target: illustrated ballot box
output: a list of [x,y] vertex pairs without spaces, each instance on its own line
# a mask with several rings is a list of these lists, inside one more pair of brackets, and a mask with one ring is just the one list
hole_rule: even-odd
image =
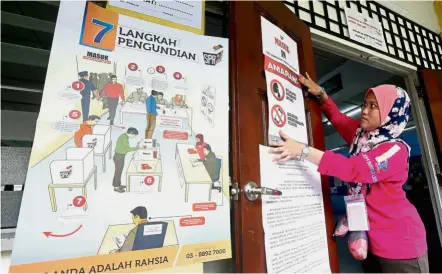
[[[82,188],[82,193],[85,198],[86,196],[86,187],[87,183],[92,177],[94,174],[94,187],[97,188],[96,168],[94,164],[94,157],[93,148],[77,148],[75,147],[66,149],[66,160],[55,160],[51,162],[49,167],[52,181],[49,187],[49,194],[51,202],[52,210],[56,212],[55,188],[66,188],[70,189],[75,188]],[[86,209],[87,205],[83,208]]]
[[133,161],[137,171],[143,173],[147,172],[151,170],[155,170],[157,164],[158,164],[160,157],[160,152],[159,145],[155,139],[145,139],[141,141],[140,146],[145,148],[136,151],[134,154]]
[[92,148],[95,156],[102,157],[102,171],[105,172],[106,168],[106,154],[109,150],[109,159],[111,159],[112,155],[111,127],[106,125],[95,125],[93,128],[93,133],[91,134],[84,135],[82,141],[82,147]]
[[50,163],[50,167],[52,182],[58,184],[69,184],[83,182],[88,176],[93,169],[94,165],[93,153],[91,148],[68,148],[66,151],[66,160],[55,160]]
[[130,163],[126,173],[127,175],[127,191],[149,193],[153,193],[156,188],[159,192],[161,191],[162,181],[162,165],[159,145],[155,140],[149,139],[145,139],[139,145],[144,148],[136,151]]
[[222,60],[223,54],[223,48],[221,45],[217,45],[213,47],[213,52],[203,52],[204,61],[206,65],[211,65],[215,66],[217,64]]

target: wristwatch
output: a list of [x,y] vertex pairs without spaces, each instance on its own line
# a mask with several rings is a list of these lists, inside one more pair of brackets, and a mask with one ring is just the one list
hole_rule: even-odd
[[321,87],[320,94],[316,96],[318,98],[316,99],[321,99],[324,94],[326,93],[323,87]]
[[310,149],[308,145],[305,145],[300,156],[300,161],[304,161],[305,159],[306,158],[307,158],[310,152]]

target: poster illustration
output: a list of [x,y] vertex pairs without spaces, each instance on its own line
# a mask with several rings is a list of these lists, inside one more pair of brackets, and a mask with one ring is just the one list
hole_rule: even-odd
[[263,47],[265,73],[269,106],[269,124],[268,135],[269,141],[280,141],[279,132],[281,130],[298,141],[304,143],[308,143],[306,125],[303,96],[299,79],[299,71],[298,50],[296,42],[279,28],[261,16],[261,23]]
[[231,257],[229,191],[228,126],[228,40],[198,35],[166,27],[112,12],[87,1],[62,1],[60,6],[26,183],[15,239],[10,272],[76,273],[161,271],[173,267],[181,272],[188,266]]

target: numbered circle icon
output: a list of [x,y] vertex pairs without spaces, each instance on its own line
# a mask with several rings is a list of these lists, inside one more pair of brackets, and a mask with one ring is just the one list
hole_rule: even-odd
[[80,118],[81,114],[81,112],[77,110],[71,110],[69,113],[69,117],[72,119],[76,119]]
[[73,200],[73,202],[72,202],[75,207],[80,207],[84,206],[86,202],[86,198],[83,196],[76,196]]
[[156,69],[157,72],[160,73],[165,73],[165,68],[162,66],[157,66]]
[[76,81],[72,83],[72,88],[77,91],[82,91],[84,88],[84,83],[80,81]]
[[152,176],[146,176],[144,180],[144,183],[149,186],[149,185],[153,185],[155,182],[155,178]]
[[128,69],[132,71],[134,71],[138,70],[138,65],[135,63],[129,63],[128,65]]
[[183,78],[181,73],[179,72],[175,72],[173,75],[173,77],[177,80],[181,80]]

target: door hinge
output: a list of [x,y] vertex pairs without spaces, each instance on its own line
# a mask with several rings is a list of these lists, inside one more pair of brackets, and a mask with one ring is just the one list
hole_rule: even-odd
[[434,164],[435,171],[438,176],[439,174],[440,176],[441,172],[440,168],[438,164]]
[[231,199],[234,201],[238,201],[239,199],[239,195],[240,191],[239,188],[239,184],[235,182],[231,184],[230,193],[231,195]]
[[439,164],[434,164],[435,171],[436,175],[436,177],[440,186],[442,186],[442,174],[440,169]]
[[417,93],[418,97],[421,99],[425,98],[424,97],[425,91],[425,87],[422,85],[420,84],[415,86]]

